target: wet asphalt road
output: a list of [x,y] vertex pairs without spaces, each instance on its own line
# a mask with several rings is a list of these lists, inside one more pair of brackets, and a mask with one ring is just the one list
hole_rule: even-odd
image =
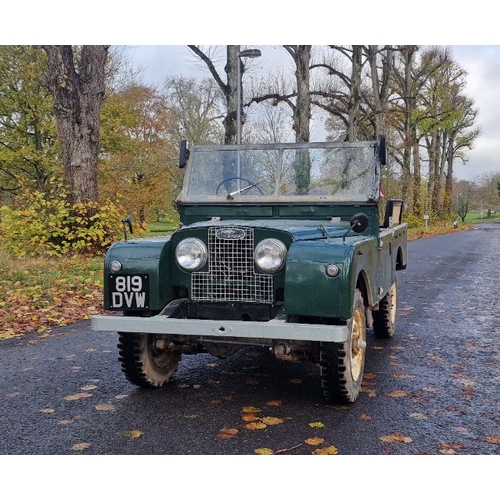
[[[309,455],[317,450],[337,448],[339,455],[402,455],[419,454],[498,455],[500,451],[500,323],[500,265],[500,224],[483,225],[478,228],[409,243],[409,269],[399,272],[399,311],[396,337],[386,341],[369,336],[364,388],[357,402],[349,407],[328,407],[322,400],[318,366],[307,364],[292,364],[276,360],[264,349],[244,349],[225,361],[206,355],[184,356],[174,380],[160,391],[144,391],[131,386],[122,375],[117,358],[116,335],[90,331],[88,321],[52,331],[48,338],[35,335],[0,342],[0,454],[49,455],[93,454],[148,455],[253,455],[256,449],[267,448],[279,454]],[[265,428],[247,429],[249,413],[260,419],[252,423],[269,423]]]

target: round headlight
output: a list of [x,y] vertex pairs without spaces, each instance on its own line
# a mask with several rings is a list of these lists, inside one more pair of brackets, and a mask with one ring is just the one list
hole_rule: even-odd
[[285,262],[287,250],[284,244],[280,241],[273,238],[262,240],[256,247],[254,255],[255,263],[259,270],[268,273],[272,273],[276,272],[282,268]]
[[207,258],[207,250],[205,244],[197,238],[188,238],[179,243],[176,249],[176,260],[180,267],[188,271],[196,271],[202,268],[206,264]]
[[109,265],[109,268],[112,273],[117,273],[122,269],[122,265],[119,261],[113,260],[115,261],[111,261]]

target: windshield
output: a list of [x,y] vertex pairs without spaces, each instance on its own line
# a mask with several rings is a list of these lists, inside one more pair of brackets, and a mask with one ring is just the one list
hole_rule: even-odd
[[235,200],[239,202],[252,201],[284,201],[316,198],[322,200],[345,201],[370,201],[378,199],[379,191],[379,172],[375,151],[375,143],[361,142],[363,143],[317,143],[270,145],[198,147],[192,148],[182,192],[180,197],[181,201],[202,201]]

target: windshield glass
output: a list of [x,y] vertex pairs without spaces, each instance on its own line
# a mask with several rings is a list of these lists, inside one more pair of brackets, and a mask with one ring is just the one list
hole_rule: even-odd
[[261,201],[271,198],[275,201],[316,197],[320,199],[343,201],[364,201],[377,199],[379,192],[379,171],[376,160],[375,143],[361,142],[363,143],[323,143],[241,146],[196,147],[192,149],[182,193],[181,200],[214,201],[218,200]]

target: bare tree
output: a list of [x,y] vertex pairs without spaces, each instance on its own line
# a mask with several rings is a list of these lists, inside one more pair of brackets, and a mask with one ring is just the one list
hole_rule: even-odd
[[99,133],[100,111],[105,92],[105,67],[109,46],[99,45],[81,47],[77,57],[70,45],[55,46],[42,46],[48,57],[48,83],[54,98],[54,108],[64,167],[64,180],[71,190],[70,196],[73,202],[98,201],[97,169],[100,137]]
[[164,89],[167,96],[173,118],[172,123],[173,127],[172,135],[176,143],[183,138],[192,144],[219,144],[223,141],[224,135],[222,121],[225,116],[224,103],[224,97],[220,89],[213,79],[205,79],[198,81],[192,78],[178,77],[173,77],[166,80]]
[[[199,46],[193,45],[187,45],[206,65],[223,94],[226,102],[227,113],[224,119],[225,136],[224,140],[225,144],[235,144],[237,137],[237,113],[238,105],[237,101],[238,73],[237,63],[241,65],[241,71],[240,76],[242,76],[244,71],[244,66],[239,56],[240,50],[240,45],[230,45],[226,46],[226,62],[224,69],[226,76],[226,81],[223,80],[216,67],[213,58],[208,52],[204,52]],[[244,122],[244,116],[241,121]]]
[[[314,63],[310,69],[321,69],[326,80],[319,88],[312,90],[313,104],[324,110],[330,115],[329,124],[336,128],[344,128],[342,135],[347,140],[351,141],[359,139],[361,133],[360,130],[365,117],[361,108],[362,100],[363,68],[367,60],[362,45],[345,46],[331,45],[327,47],[333,50],[325,56],[322,61]],[[343,63],[347,61],[347,66]]]
[[310,79],[310,74],[311,54],[312,46],[308,45],[283,45],[285,49],[293,59],[295,67],[295,89],[291,90],[287,90],[283,80],[273,82],[275,88],[268,88],[262,91],[259,96],[254,96],[250,101],[258,103],[269,100],[275,104],[284,103],[289,106],[292,111],[293,128],[296,142],[309,142],[310,138],[311,104]]

